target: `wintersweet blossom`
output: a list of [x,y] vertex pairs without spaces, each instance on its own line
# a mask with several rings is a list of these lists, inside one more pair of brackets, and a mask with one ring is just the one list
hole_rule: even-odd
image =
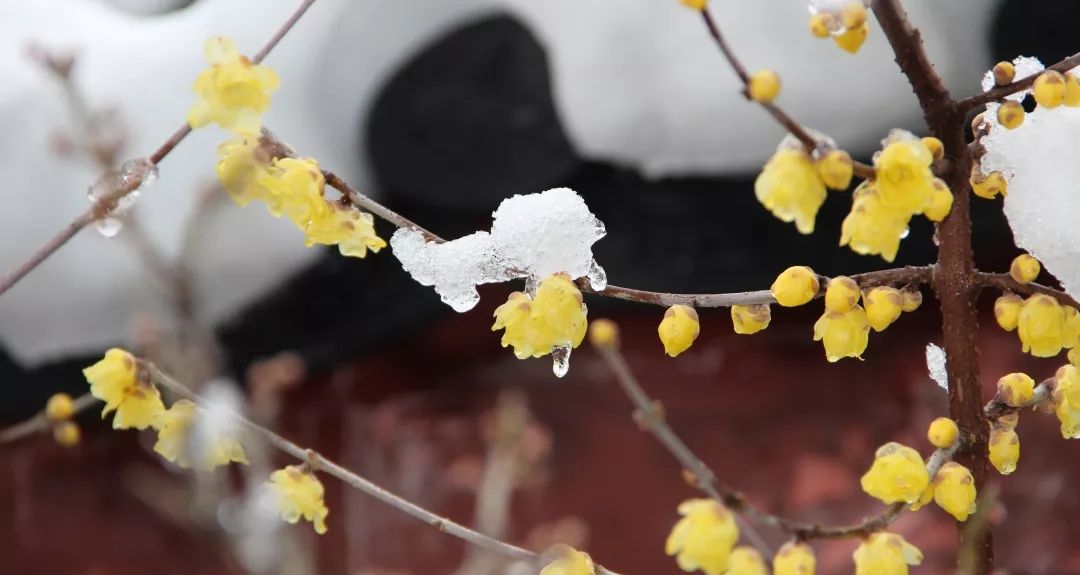
[[768,570],[764,560],[758,551],[748,546],[738,546],[732,552],[729,558],[727,575],[768,575]]
[[533,297],[521,292],[512,293],[506,302],[494,311],[495,322],[491,330],[505,330],[501,342],[502,347],[513,346],[516,358],[540,357],[551,353],[555,347],[576,348],[584,338],[587,328],[586,310],[580,292],[567,274],[558,273],[541,280]]
[[817,274],[811,268],[804,266],[793,266],[788,268],[777,277],[770,289],[771,294],[780,306],[793,307],[803,305],[813,299],[817,294],[820,287]]
[[677,522],[666,540],[665,550],[668,555],[675,556],[680,569],[689,572],[699,570],[709,575],[722,575],[728,568],[730,557],[739,533],[736,522],[731,512],[712,499],[691,499],[679,504],[678,511],[683,517]]
[[252,201],[258,199],[265,200],[266,190],[257,182],[269,166],[269,158],[260,152],[259,137],[251,135],[245,135],[219,144],[217,151],[219,159],[215,169],[218,180],[233,202],[240,206],[245,206]]
[[856,253],[863,255],[880,255],[885,261],[892,262],[895,258],[899,248],[900,241],[907,232],[909,218],[896,210],[891,209],[882,202],[878,188],[874,184],[867,181],[859,185],[854,193],[852,209],[842,223],[840,245],[849,247]]
[[594,565],[589,555],[566,545],[559,545],[553,550],[556,556],[555,560],[549,563],[541,570],[539,575],[594,575],[595,571]]
[[1021,407],[1031,400],[1033,396],[1035,383],[1033,379],[1026,374],[1017,372],[1008,374],[1002,377],[998,381],[998,397],[1007,405],[1014,407]]
[[816,557],[811,547],[805,542],[789,541],[779,548],[773,560],[773,575],[813,575],[816,568]]
[[835,149],[824,153],[816,163],[816,166],[819,176],[828,189],[845,190],[850,186],[854,171],[852,158],[846,151]]
[[319,168],[317,161],[309,158],[287,158],[275,159],[272,166],[257,177],[257,183],[265,189],[264,199],[271,214],[276,217],[285,216],[303,231],[311,221],[325,219],[330,216],[330,207],[324,197],[325,179]]
[[310,246],[315,244],[330,245],[337,245],[340,253],[344,256],[363,258],[369,250],[376,253],[388,244],[375,233],[373,215],[361,211],[351,206],[333,202],[324,216],[312,219],[304,229],[306,245]]
[[45,414],[47,419],[51,422],[61,422],[71,419],[75,412],[74,402],[70,395],[61,392],[53,395],[46,401]]
[[1062,436],[1067,439],[1072,438],[1080,438],[1080,372],[1074,365],[1065,365],[1058,369],[1055,375],[1055,387],[1053,393],[1054,411],[1060,422]]
[[955,444],[959,436],[959,429],[957,423],[952,419],[945,417],[939,417],[931,422],[928,428],[927,435],[929,442],[935,447],[941,449],[945,449],[950,447]]
[[999,326],[1006,331],[1014,331],[1018,326],[1019,315],[1024,299],[1017,295],[1012,293],[1007,293],[995,299],[994,310],[995,318]]
[[847,312],[851,310],[858,304],[861,293],[857,284],[854,280],[846,276],[839,276],[829,280],[826,288],[825,301],[825,306],[827,310],[839,313]]
[[930,167],[933,162],[933,155],[924,143],[907,132],[896,130],[887,139],[882,151],[875,156],[876,184],[882,204],[906,217],[923,212],[930,203],[934,192],[934,177]]
[[732,306],[730,312],[735,333],[740,334],[754,334],[767,328],[771,320],[771,313],[770,306],[766,304],[747,305],[749,306],[736,305]]
[[906,541],[902,536],[894,533],[880,532],[871,535],[860,544],[853,555],[856,568],[855,575],[909,575],[909,566],[918,565],[922,562],[923,556],[920,550]]
[[1009,425],[1000,425],[996,422],[991,424],[991,429],[988,441],[988,458],[1001,475],[1008,475],[1015,471],[1020,455],[1020,446],[1019,439],[1014,427]]
[[272,473],[267,485],[277,499],[280,515],[284,521],[295,524],[302,518],[313,523],[314,530],[319,534],[324,534],[327,530],[325,520],[329,512],[324,501],[324,487],[317,477],[308,469],[302,466],[287,466]]
[[1014,258],[1010,266],[1009,275],[1017,282],[1021,284],[1026,284],[1035,280],[1038,276],[1041,270],[1041,266],[1037,259],[1028,254],[1022,254]]
[[882,331],[898,319],[902,311],[903,297],[898,289],[891,287],[876,287],[868,290],[863,294],[863,304],[867,314],[867,318],[871,328],[878,332]]
[[1022,351],[1027,352],[1036,357],[1052,357],[1058,354],[1064,345],[1065,315],[1061,305],[1054,298],[1044,294],[1035,294],[1028,298],[1023,304],[1018,315],[1018,324],[1017,331],[1022,344]]
[[951,515],[958,521],[964,522],[976,509],[977,492],[972,474],[967,468],[957,462],[947,462],[940,469],[934,479],[934,500],[936,504]]
[[198,128],[211,123],[217,123],[224,129],[240,134],[256,135],[261,128],[262,116],[270,105],[270,95],[278,88],[280,81],[275,72],[267,66],[255,65],[245,56],[238,53],[234,43],[229,39],[215,36],[207,41],[204,49],[206,58],[211,65],[196,78],[194,86],[198,99],[189,112],[187,120],[191,127]]
[[206,416],[193,402],[182,399],[177,401],[167,410],[159,415],[153,426],[158,430],[158,438],[153,448],[159,455],[180,467],[208,470],[234,462],[248,464],[248,460],[241,444],[235,437],[221,436],[209,438],[207,445],[192,445],[192,433],[197,417]]
[[53,427],[53,436],[55,441],[60,445],[64,447],[69,448],[77,446],[81,439],[81,431],[78,425],[72,421],[62,421]]
[[922,458],[914,449],[895,442],[890,442],[877,449],[872,467],[861,478],[862,490],[886,504],[901,502],[910,504],[918,500],[930,482],[930,478]]
[[786,140],[765,165],[755,182],[754,188],[756,197],[775,217],[785,222],[795,222],[797,230],[803,234],[813,233],[817,213],[826,198],[826,188],[810,156],[802,148],[792,148]]
[[667,355],[674,357],[689,349],[700,333],[700,322],[697,312],[691,307],[677,303],[667,309],[661,322],[658,327],[658,334]]
[[865,311],[861,306],[855,305],[851,310],[841,313],[826,311],[817,321],[814,326],[813,341],[822,341],[828,362],[834,362],[846,357],[860,358],[867,346],[869,330],[869,325]]
[[150,427],[160,413],[165,409],[159,392],[153,384],[138,377],[138,368],[134,357],[126,351],[118,348],[114,348],[107,351],[103,359],[91,366],[84,369],[83,373],[90,385],[91,395],[105,402],[102,417],[114,410],[113,429],[132,428],[142,430]]

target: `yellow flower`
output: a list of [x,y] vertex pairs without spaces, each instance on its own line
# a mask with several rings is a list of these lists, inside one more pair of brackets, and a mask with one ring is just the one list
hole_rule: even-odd
[[1080,78],[1071,73],[1065,73],[1066,81],[1066,89],[1063,103],[1069,107],[1075,107],[1080,106]]
[[916,287],[911,289],[906,288],[901,291],[902,301],[902,311],[907,312],[912,312],[916,310],[921,306],[923,299],[921,291]]
[[909,503],[917,502],[930,482],[930,478],[922,458],[914,449],[895,442],[891,442],[884,445],[877,450],[871,469],[861,477],[861,487],[868,494],[887,504],[900,502]]
[[140,380],[135,359],[127,352],[121,349],[114,348],[107,351],[103,359],[91,366],[84,369],[83,373],[90,385],[92,395],[106,403],[102,413],[102,417],[115,410],[113,429],[132,428],[142,430],[152,425],[155,419],[165,409],[159,392],[151,383]]
[[697,312],[689,306],[679,304],[668,307],[658,328],[658,334],[667,355],[674,357],[689,349],[700,333],[700,324]]
[[1002,173],[996,171],[984,177],[977,167],[973,170],[970,180],[972,191],[975,195],[985,199],[994,199],[999,195],[1006,196],[1008,184]]
[[494,312],[495,322],[491,330],[505,329],[501,342],[502,347],[513,346],[516,358],[540,357],[551,353],[554,347],[576,348],[584,338],[587,328],[586,309],[582,302],[582,296],[567,274],[559,273],[548,277],[540,282],[534,298],[520,292],[511,293],[507,302],[498,307]]
[[666,541],[665,550],[667,555],[676,557],[677,563],[682,570],[689,572],[700,570],[709,575],[722,575],[728,568],[730,556],[739,534],[736,522],[732,514],[720,504],[710,499],[691,499],[679,504],[678,511],[683,517],[675,525]]
[[1066,92],[1066,79],[1061,73],[1053,70],[1047,70],[1040,74],[1036,79],[1033,85],[1033,95],[1036,102],[1039,106],[1050,108],[1054,108],[1062,104],[1065,98]]
[[1009,275],[1016,281],[1021,284],[1026,284],[1035,280],[1041,271],[1041,265],[1036,259],[1028,254],[1022,254],[1013,259],[1010,266]]
[[958,426],[954,420],[944,417],[940,417],[931,422],[928,428],[927,435],[928,439],[933,446],[940,449],[945,449],[950,447],[955,444],[958,438],[959,432]]
[[902,311],[903,297],[898,289],[890,287],[876,287],[869,290],[862,296],[869,324],[876,332],[881,332],[898,319]]
[[46,418],[51,422],[59,422],[71,419],[75,412],[75,407],[72,398],[67,393],[56,393],[47,400],[45,411]]
[[79,427],[74,421],[62,421],[53,427],[53,436],[55,441],[60,445],[64,447],[69,448],[77,446],[81,439],[81,432]]
[[755,194],[759,202],[772,212],[775,217],[785,222],[795,222],[799,233],[808,234],[813,232],[816,215],[827,195],[826,189],[809,155],[800,149],[782,148],[775,153],[765,165],[755,182]]
[[617,347],[619,339],[619,332],[617,324],[613,321],[608,319],[603,318],[594,321],[589,325],[588,334],[592,345],[598,347]]
[[941,222],[950,212],[954,197],[951,191],[943,180],[935,177],[932,183],[934,190],[929,203],[922,213],[930,220],[936,222]]
[[196,78],[193,88],[199,98],[188,113],[187,121],[194,129],[212,123],[217,123],[224,129],[240,134],[257,134],[261,128],[261,116],[270,106],[270,94],[278,88],[280,82],[276,74],[266,66],[254,65],[244,56],[239,54],[231,40],[219,36],[208,40],[205,46],[205,54],[210,66]]
[[816,568],[816,558],[812,549],[809,545],[803,542],[796,542],[788,541],[778,550],[773,561],[773,575],[813,575]]
[[1080,372],[1074,365],[1065,365],[1058,369],[1055,375],[1055,386],[1053,394],[1053,401],[1056,414],[1061,424],[1061,432],[1063,437],[1067,439],[1074,438],[1080,438]]
[[1003,86],[1013,82],[1015,75],[1015,66],[1010,62],[1004,61],[1000,61],[993,67],[992,71],[996,86]]
[[738,546],[730,554],[728,565],[727,575],[768,575],[768,570],[764,561],[760,553],[751,547],[743,546]]
[[966,521],[969,515],[975,512],[976,506],[976,489],[971,472],[965,467],[955,462],[948,462],[943,465],[934,479],[934,500],[937,505],[961,522]]
[[922,141],[901,132],[890,135],[891,140],[875,158],[875,164],[877,176],[876,183],[881,203],[888,208],[906,216],[923,212],[930,205],[934,192],[934,178],[931,168],[933,156]]
[[874,185],[864,182],[856,189],[851,211],[842,223],[840,245],[847,245],[855,252],[862,255],[879,255],[888,262],[893,261],[899,248],[899,243],[907,231],[909,217],[883,204],[878,190]]
[[829,280],[826,287],[825,302],[825,306],[827,310],[839,313],[843,313],[851,310],[858,303],[860,295],[860,291],[856,282],[850,278],[845,276],[839,276]]
[[697,10],[704,10],[707,5],[707,0],[680,0],[682,4],[690,8]]
[[[161,413],[154,426],[158,431],[158,439],[153,449],[165,459],[181,467],[208,470],[234,462],[248,464],[242,445],[235,437],[212,437],[208,445],[193,446],[191,442],[195,418],[205,416],[197,406],[190,401],[182,399],[175,402],[168,410]],[[198,456],[193,460],[192,455]]]
[[841,20],[845,28],[852,29],[862,26],[867,20],[867,11],[866,7],[861,0],[854,0],[846,4],[841,10]]
[[853,54],[857,53],[867,38],[869,31],[869,24],[864,22],[861,26],[847,30],[841,34],[833,36],[834,41],[838,47],[849,53]]
[[853,161],[849,154],[842,150],[831,150],[825,154],[817,161],[816,166],[819,176],[827,187],[836,190],[844,190],[848,188],[853,177]]
[[826,38],[830,36],[834,25],[834,19],[832,15],[826,12],[819,12],[811,17],[809,21],[809,28],[812,34],[818,38]]
[[752,100],[762,103],[768,103],[774,101],[779,94],[781,85],[780,78],[776,72],[769,70],[760,70],[750,75],[747,87],[747,93]]
[[343,256],[364,258],[368,250],[376,253],[386,245],[385,241],[376,235],[372,215],[351,207],[336,203],[328,203],[329,208],[325,215],[313,218],[305,228],[306,244],[309,248],[313,244],[338,245],[339,251]]
[[944,154],[944,146],[941,140],[932,136],[927,136],[920,139],[931,155],[934,161],[942,159]]
[[1000,425],[992,425],[988,442],[988,449],[989,459],[996,469],[1003,475],[1011,474],[1016,468],[1020,454],[1020,448],[1018,436],[1015,429]]
[[316,533],[322,534],[327,531],[325,520],[329,512],[324,501],[324,487],[317,477],[309,470],[300,466],[288,466],[272,473],[267,485],[276,496],[281,517],[284,521],[294,524],[302,517],[306,520],[312,522]]
[[1010,100],[1001,104],[997,111],[997,119],[999,124],[1009,130],[1016,129],[1022,125],[1027,114],[1019,102]]
[[224,142],[218,146],[217,151],[219,158],[215,170],[219,181],[234,202],[243,207],[255,199],[265,199],[267,191],[257,182],[268,167],[268,159],[260,151],[258,137],[248,135]]
[[1023,304],[1023,299],[1017,295],[1012,293],[1008,293],[996,298],[994,306],[994,312],[997,323],[1003,329],[1007,331],[1012,331],[1017,329],[1020,311]]
[[909,575],[909,565],[919,565],[923,558],[921,551],[909,543],[901,535],[885,532],[879,532],[871,535],[859,545],[853,555],[856,568],[855,575]]
[[553,550],[556,556],[555,560],[549,563],[541,570],[539,575],[594,575],[595,571],[593,563],[590,556],[571,547],[566,545],[557,545]]
[[998,396],[1005,404],[1014,407],[1021,407],[1032,399],[1035,382],[1030,376],[1023,373],[1011,373],[1000,378],[998,382]]
[[1022,305],[1018,317],[1018,334],[1022,344],[1022,351],[1027,352],[1036,357],[1052,357],[1058,354],[1064,345],[1065,319],[1065,314],[1057,300],[1047,295],[1041,294],[1035,294],[1028,298]]
[[280,158],[274,160],[273,166],[258,175],[256,182],[265,189],[265,200],[271,214],[277,217],[284,215],[302,230],[306,229],[309,223],[314,220],[324,220],[331,217],[329,204],[324,197],[325,180],[315,159]]
[[769,305],[764,304],[744,306],[738,305],[731,306],[731,315],[735,333],[740,334],[754,334],[767,328],[771,319],[771,313]]
[[1066,348],[1073,348],[1080,345],[1080,312],[1071,306],[1063,305],[1063,312],[1065,317],[1065,321],[1062,338],[1062,345]]
[[868,341],[869,325],[866,314],[863,308],[857,305],[852,310],[842,313],[826,311],[814,325],[814,341],[822,341],[825,349],[827,360],[833,362],[845,357],[854,357],[860,359],[867,346]]
[[793,307],[802,305],[812,300],[817,294],[820,287],[818,277],[811,268],[804,266],[793,266],[788,268],[778,276],[770,288],[770,292],[780,306]]
[[1068,354],[1068,358],[1071,365],[1076,366],[1080,365],[1080,345],[1070,350]]

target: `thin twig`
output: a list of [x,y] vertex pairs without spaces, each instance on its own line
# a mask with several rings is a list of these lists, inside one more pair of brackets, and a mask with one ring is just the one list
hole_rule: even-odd
[[[268,429],[235,412],[226,412],[251,432],[285,453],[312,466],[377,499],[439,530],[469,543],[514,559],[534,561],[540,558],[537,554],[522,548],[485,535],[437,514],[389,491],[312,450],[303,448]],[[206,408],[211,406],[205,399],[149,362],[140,360],[141,367],[154,383],[167,389]],[[610,571],[597,565],[595,570],[602,575],[616,575]],[[216,410],[221,411],[221,406],[213,406]]]
[[[0,294],[4,293],[64,245],[90,223],[107,214],[119,200],[139,187],[141,180],[132,179],[130,186],[124,186],[100,199],[92,206],[77,216],[60,232],[54,236],[17,267],[0,278]],[[291,29],[312,4],[316,0],[303,0],[300,6],[276,32],[251,61],[257,64],[262,61]],[[156,166],[191,132],[191,127],[185,124],[175,132],[156,150],[148,158],[149,163]]]
[[976,272],[974,281],[981,287],[988,287],[1015,292],[1024,295],[1031,295],[1037,293],[1051,296],[1063,304],[1080,309],[1080,304],[1070,295],[1062,291],[1037,283],[1028,283],[1024,284],[1016,281],[1008,273],[998,273]]
[[[1034,82],[1045,70],[1024,77],[1004,86],[996,87],[984,92],[967,97],[956,102],[956,106],[960,109],[966,111],[985,104],[1001,100],[1007,96],[1030,88]],[[1062,60],[1045,69],[1064,73],[1080,65],[1080,52]]]
[[[801,539],[829,539],[859,537],[884,529],[898,518],[907,506],[902,503],[890,505],[877,514],[852,525],[832,526],[799,522],[765,512],[748,501],[744,495],[718,480],[715,474],[682,440],[667,424],[661,405],[648,396],[636,379],[624,357],[615,345],[604,345],[596,347],[635,408],[635,419],[663,445],[689,473],[697,487],[713,499],[742,514],[752,522],[777,529]],[[932,480],[942,465],[951,459],[957,449],[956,445],[947,449],[937,449],[927,462],[928,473]],[[751,530],[752,536],[751,542],[758,546],[761,538]],[[768,554],[767,548],[758,547],[763,554]]]
[[333,172],[323,169],[323,174],[327,184],[341,192],[356,207],[367,211],[399,228],[411,229],[420,232],[428,242],[442,243],[446,240],[372,199],[360,193]]
[[1052,400],[1053,391],[1056,385],[1056,378],[1052,377],[1039,383],[1034,389],[1032,397],[1021,406],[1017,407],[1011,406],[1005,403],[998,394],[993,399],[985,405],[984,412],[986,419],[992,422],[997,419],[1006,414],[1017,412],[1021,409],[1030,408],[1036,408],[1042,405],[1044,402]]
[[[43,410],[29,419],[0,430],[0,444],[10,443],[40,432],[47,431],[51,425]],[[74,415],[82,412],[95,403],[96,401],[90,393],[86,393],[73,400]]]

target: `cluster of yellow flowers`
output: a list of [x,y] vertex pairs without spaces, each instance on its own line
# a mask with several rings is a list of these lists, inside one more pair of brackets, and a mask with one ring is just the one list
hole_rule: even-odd
[[845,4],[838,10],[826,10],[816,9],[809,20],[809,27],[812,34],[819,38],[832,38],[841,49],[852,54],[857,53],[867,38],[869,32],[868,13],[866,6],[862,0],[854,0]]
[[[1049,295],[1036,293],[1024,299],[1014,293],[1005,293],[994,302],[994,313],[998,326],[1007,331],[1016,331],[1021,343],[1022,351],[1037,357],[1054,357],[1064,349],[1069,349],[1070,362],[1080,360],[1080,312],[1074,307],[1062,304]],[[1019,283],[1026,284],[1037,278],[1041,267],[1036,259],[1025,253],[1015,258],[1010,268],[1010,276]]]
[[[180,399],[166,410],[159,391],[134,356],[124,350],[115,348],[107,351],[103,359],[83,371],[94,397],[105,402],[103,417],[114,410],[113,429],[155,429],[159,435],[153,451],[180,467],[207,471],[233,462],[247,464],[247,458],[239,438],[221,433],[205,438],[205,445],[192,445],[193,429],[199,417],[205,417],[205,412],[191,401]],[[323,486],[306,466],[292,466],[273,472],[267,486],[275,496],[283,520],[294,523],[302,516],[313,523],[318,534],[326,532],[325,519],[328,511],[323,500]],[[70,417],[71,407],[54,397],[45,408],[50,418]]]
[[513,292],[506,302],[494,311],[495,322],[491,330],[505,330],[501,342],[503,347],[512,346],[516,357],[520,359],[547,355],[557,348],[571,349],[579,346],[587,330],[587,310],[580,292],[567,273],[557,273],[540,281],[533,296],[520,292]]
[[193,128],[215,122],[238,135],[235,139],[222,143],[218,148],[219,160],[216,167],[217,178],[236,204],[243,206],[254,200],[263,200],[274,217],[285,216],[304,232],[307,245],[337,245],[342,255],[363,258],[369,250],[376,252],[387,244],[376,235],[372,216],[346,205],[325,200],[325,179],[315,159],[284,158],[272,159],[260,143],[261,116],[269,107],[271,93],[279,84],[277,76],[267,67],[254,65],[245,57],[238,54],[231,40],[217,37],[208,40],[205,51],[212,66],[199,75],[194,87],[199,98],[187,118]]
[[826,188],[844,190],[849,186],[853,175],[853,163],[846,151],[833,149],[823,153],[815,160],[796,138],[789,136],[784,138],[775,153],[768,161],[755,181],[754,188],[756,197],[775,217],[785,222],[795,222],[797,230],[803,234],[813,233],[817,213],[826,199]]
[[[965,467],[955,462],[947,462],[931,477],[924,461],[915,449],[891,441],[877,449],[872,467],[861,477],[861,486],[866,493],[887,504],[902,503],[908,504],[912,510],[918,510],[932,501],[959,521],[965,521],[975,511],[977,494],[972,473]],[[958,439],[958,427],[951,419],[939,418],[930,425],[927,434],[932,444],[941,449],[950,448]]]
[[56,393],[47,400],[44,413],[47,421],[51,427],[54,440],[59,444],[65,447],[73,447],[78,444],[81,438],[81,432],[77,423],[72,420],[75,414],[75,405],[73,399],[67,393]]
[[711,499],[692,499],[682,502],[678,507],[678,513],[683,516],[674,526],[666,541],[665,550],[668,555],[675,557],[680,568],[688,572],[700,570],[708,575],[720,575],[727,572],[731,556],[739,536],[739,530],[734,515],[721,504]]
[[[1038,106],[1050,109],[1063,105],[1070,107],[1080,107],[1080,79],[1072,73],[1063,73],[1052,70],[1045,70],[1035,80],[1032,87],[1032,94]],[[1023,124],[1026,114],[1020,101],[1007,100],[998,107],[997,114],[997,121],[1007,129],[1016,129]],[[995,84],[1002,86],[1011,83],[1015,77],[1015,68],[1012,63],[1003,61],[996,64],[993,70]]]

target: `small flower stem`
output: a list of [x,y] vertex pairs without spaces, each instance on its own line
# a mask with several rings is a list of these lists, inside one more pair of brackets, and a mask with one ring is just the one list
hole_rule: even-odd
[[[51,425],[43,409],[42,411],[30,418],[19,423],[10,426],[0,431],[0,444],[11,443],[32,435],[48,430]],[[90,393],[86,393],[73,400],[73,416],[80,413],[96,403],[95,399]]]
[[[1007,96],[1030,88],[1034,82],[1043,72],[1037,72],[1006,85],[993,88],[987,91],[964,98],[956,102],[956,106],[965,112],[974,108],[1003,99]],[[1080,65],[1080,52],[1062,60],[1046,69],[1064,73]]]
[[975,283],[981,287],[988,287],[1017,293],[1022,295],[1043,294],[1048,295],[1058,300],[1062,304],[1080,308],[1080,303],[1066,292],[1036,283],[1029,283],[1023,284],[1016,281],[1008,273],[997,273],[975,272]]
[[[516,560],[537,561],[540,556],[528,550],[485,535],[426,509],[382,487],[312,450],[304,448],[235,412],[226,412],[248,430],[274,447],[302,462],[308,462],[312,467],[338,479],[344,483],[381,501],[441,531],[471,544]],[[140,360],[140,364],[153,382],[205,408],[211,407],[206,400],[169,375],[163,372],[151,363]],[[617,575],[597,564],[596,571],[599,575]],[[219,411],[221,406],[214,406]]]

